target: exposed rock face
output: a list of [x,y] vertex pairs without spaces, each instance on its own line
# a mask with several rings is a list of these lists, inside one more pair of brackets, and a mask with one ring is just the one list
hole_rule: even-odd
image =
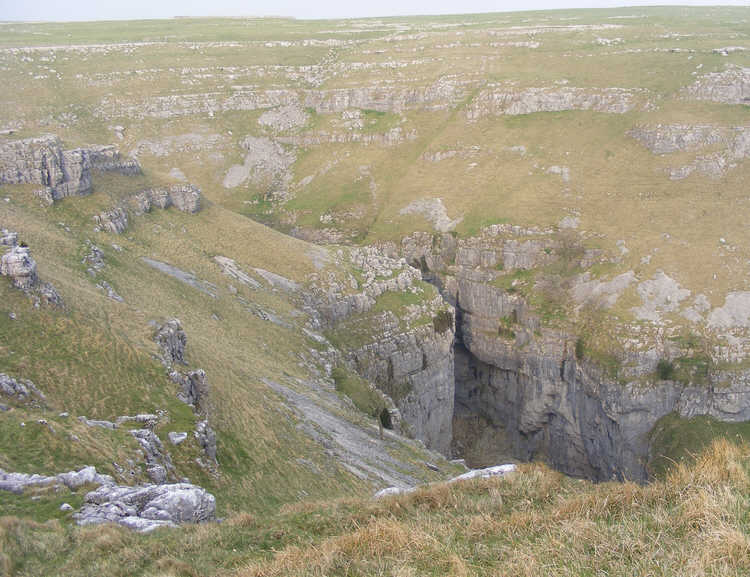
[[130,432],[137,440],[143,451],[147,467],[147,472],[151,481],[157,484],[161,484],[165,483],[170,475],[175,476],[175,470],[169,454],[165,449],[162,442],[152,430],[148,429],[143,429],[131,430]]
[[184,354],[187,338],[179,320],[175,318],[169,320],[159,328],[154,338],[161,350],[163,361],[168,367],[175,363],[186,364],[184,358]]
[[257,185],[264,185],[270,188],[286,187],[291,176],[287,172],[290,166],[294,163],[296,156],[293,151],[288,151],[280,144],[270,139],[263,137],[246,136],[241,143],[242,148],[247,151],[243,164],[231,166],[223,181],[224,188],[234,188],[249,181]]
[[87,525],[113,522],[140,532],[148,532],[161,527],[174,527],[182,523],[200,523],[215,520],[215,497],[198,486],[187,483],[161,485],[148,485],[135,487],[119,486],[104,486],[87,494],[82,509],[73,515],[79,525]]
[[555,87],[529,88],[518,91],[497,87],[482,90],[472,101],[467,108],[466,115],[469,120],[475,120],[486,115],[513,115],[570,110],[591,110],[599,112],[622,114],[634,109],[637,103],[635,90],[618,88],[596,89],[589,89],[570,87]]
[[170,379],[181,387],[177,395],[178,399],[187,404],[192,406],[196,412],[206,412],[206,405],[208,401],[209,385],[207,381],[205,371],[199,369],[183,374],[173,370],[170,374]]
[[16,380],[4,373],[0,373],[0,394],[16,399],[22,402],[39,401],[44,401],[45,397],[41,391],[31,381],[23,379]]
[[91,170],[114,171],[130,175],[140,173],[140,167],[135,160],[121,160],[116,148],[111,146],[95,146],[63,151],[61,141],[54,135],[45,135],[40,137],[6,142],[0,144],[0,184],[12,184],[31,183],[44,186],[38,194],[49,203],[68,196],[90,194],[92,185],[91,178]]
[[393,315],[384,316],[381,321],[383,333],[378,341],[355,350],[348,355],[358,373],[375,384],[393,399],[400,412],[402,421],[413,436],[425,442],[426,446],[448,455],[452,431],[453,399],[453,323],[451,314],[450,326],[441,333],[436,331],[432,324],[419,327],[407,332],[401,332],[398,319]]
[[122,208],[118,207],[101,213],[93,217],[98,229],[106,231],[115,234],[120,234],[128,227],[128,217],[126,211]]
[[729,65],[723,72],[711,73],[706,74],[700,78],[693,84],[685,89],[685,94],[689,97],[697,99],[729,104],[741,104],[750,102],[750,68]]
[[32,296],[35,301],[35,307],[41,302],[54,306],[62,306],[62,299],[52,284],[39,282],[36,272],[37,265],[30,253],[30,249],[25,246],[16,245],[18,234],[1,228],[0,233],[2,240],[1,246],[11,247],[0,258],[0,276],[9,276],[15,287]]
[[51,476],[32,474],[6,472],[0,469],[0,490],[21,494],[28,487],[63,486],[74,490],[86,484],[111,485],[115,482],[111,476],[97,473],[95,467],[89,466],[76,471],[72,471]]
[[[709,370],[704,382],[675,382],[654,377],[659,359],[680,357],[668,339],[654,343],[652,348],[624,348],[621,370],[614,376],[588,359],[577,357],[577,336],[570,331],[546,327],[518,291],[501,288],[492,281],[513,269],[535,269],[567,254],[565,242],[551,231],[518,229],[504,224],[486,228],[478,238],[454,240],[448,234],[436,242],[431,235],[415,234],[402,241],[402,253],[411,261],[419,262],[456,308],[454,449],[482,464],[478,442],[494,461],[505,458],[543,458],[565,473],[597,479],[646,479],[650,432],[660,418],[672,412],[684,417],[708,415],[724,421],[739,422],[750,416],[746,399],[750,391],[749,371]],[[595,281],[584,273],[570,287],[572,303],[611,307],[623,292],[635,283],[643,304],[635,312],[656,323],[663,312],[680,312],[690,293],[662,272],[639,283],[635,273],[628,271],[608,281]],[[726,307],[712,311],[709,321],[733,328],[749,322],[744,294],[728,296]],[[598,261],[596,254],[583,250],[573,253],[583,269]],[[709,307],[698,294],[692,306],[705,313]],[[502,271],[495,270],[498,262],[505,263]]]
[[268,128],[276,132],[284,132],[296,128],[303,127],[309,121],[309,115],[298,105],[288,105],[268,110],[259,116],[258,123],[262,126]]
[[681,151],[699,150],[706,147],[720,147],[719,151],[696,156],[694,160],[686,165],[674,167],[669,170],[670,179],[679,180],[687,177],[694,172],[716,179],[722,177],[728,169],[736,167],[739,162],[750,156],[750,128],[746,126],[725,127],[709,125],[658,125],[637,127],[627,133],[637,139],[655,154],[669,154]]
[[30,255],[30,251],[28,247],[14,246],[7,252],[0,257],[0,275],[9,276],[12,280],[14,286],[22,290],[27,291],[31,289],[37,284],[36,263]]
[[352,277],[346,282],[321,278],[313,279],[308,297],[308,306],[321,325],[336,328],[347,327],[356,334],[361,332],[363,326],[369,327],[367,335],[361,337],[367,344],[346,348],[345,357],[350,366],[392,399],[400,413],[402,427],[431,448],[446,454],[450,446],[453,405],[453,340],[454,322],[452,308],[439,297],[413,305],[399,319],[391,310],[362,319],[375,305],[378,297],[388,292],[422,293],[420,272],[402,260],[390,258],[373,246],[349,250],[350,263],[363,275],[361,283]]
[[210,426],[207,419],[198,423],[194,432],[194,436],[208,458],[215,464],[217,457],[217,444],[216,433]]
[[159,208],[165,209],[172,205],[184,212],[195,213],[200,210],[201,193],[200,189],[190,184],[178,184],[167,187],[159,187],[145,190],[140,192],[132,197],[131,202],[136,214],[142,214],[150,211],[153,205]]

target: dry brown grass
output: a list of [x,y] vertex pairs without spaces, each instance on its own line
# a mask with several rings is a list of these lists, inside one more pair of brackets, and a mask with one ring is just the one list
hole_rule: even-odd
[[270,559],[259,561],[238,572],[239,576],[305,575],[472,575],[534,576],[547,575],[688,575],[741,576],[750,571],[750,539],[747,532],[748,449],[719,440],[691,466],[680,466],[666,480],[643,486],[632,483],[605,483],[597,485],[564,477],[542,466],[530,465],[509,478],[474,481],[458,485],[437,485],[375,503],[362,503],[359,518],[369,516],[369,520],[352,531],[323,539],[309,547],[294,546],[278,552]]

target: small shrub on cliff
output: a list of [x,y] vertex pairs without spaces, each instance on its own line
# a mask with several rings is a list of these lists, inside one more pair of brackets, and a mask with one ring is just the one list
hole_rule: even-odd
[[433,324],[434,328],[437,333],[442,334],[451,329],[453,325],[453,317],[452,313],[448,310],[440,310],[433,318]]
[[657,367],[657,374],[660,380],[672,380],[674,376],[675,372],[675,368],[673,363],[667,360],[663,359],[658,362]]
[[577,360],[582,360],[585,354],[585,342],[583,338],[579,336],[575,343],[575,356]]

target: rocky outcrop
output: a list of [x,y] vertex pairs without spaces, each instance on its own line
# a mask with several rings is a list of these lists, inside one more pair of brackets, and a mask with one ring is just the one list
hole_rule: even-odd
[[33,474],[6,472],[0,469],[0,489],[18,494],[22,494],[26,488],[57,486],[75,490],[86,484],[111,485],[115,482],[111,476],[97,473],[95,467],[88,466],[75,471],[49,476]]
[[750,128],[744,126],[726,127],[710,125],[657,125],[636,127],[627,133],[637,139],[655,154],[668,154],[684,151],[699,150],[706,147],[720,148],[715,152],[698,155],[688,164],[669,168],[669,177],[673,180],[680,180],[695,172],[711,178],[720,178],[730,169],[736,167],[739,162],[750,156]]
[[543,87],[514,90],[499,86],[495,88],[482,89],[472,100],[466,110],[466,115],[469,120],[475,120],[487,115],[518,115],[539,112],[549,112],[571,110],[589,110],[608,113],[623,114],[635,108],[638,102],[638,91],[631,89],[614,88],[598,89],[589,89],[570,87]]
[[27,292],[37,285],[36,263],[30,255],[30,248],[21,246],[14,246],[0,258],[0,275],[6,276],[10,277],[14,286]]
[[723,138],[723,131],[713,125],[658,125],[650,126],[639,126],[626,133],[640,142],[655,154],[670,154],[675,152],[700,148],[721,142]]
[[747,104],[750,100],[750,68],[733,65],[729,65],[724,71],[705,74],[684,90],[686,96],[691,98],[729,104]]
[[32,297],[35,301],[35,307],[43,302],[52,306],[62,306],[62,299],[54,287],[49,283],[39,281],[36,271],[37,267],[35,260],[31,257],[30,249],[22,243],[17,245],[17,233],[0,228],[0,235],[2,239],[0,246],[10,247],[0,258],[0,276],[6,276],[10,278],[14,286]]
[[209,389],[209,385],[207,381],[205,371],[198,369],[184,374],[177,371],[170,372],[170,379],[180,386],[177,396],[179,400],[191,406],[196,413],[205,413],[207,408]]
[[291,106],[315,109],[316,113],[337,113],[352,108],[356,108],[398,112],[411,109],[442,110],[458,104],[466,95],[465,83],[450,77],[444,77],[427,86],[399,85],[375,85],[325,90],[306,90],[300,91],[284,89],[258,90],[237,89],[228,95],[220,93],[200,93],[150,97],[146,101],[134,102],[107,96],[95,111],[96,115],[103,118],[127,117],[134,118],[171,118],[188,115],[213,115],[220,112],[257,110]]
[[[565,473],[596,479],[646,479],[650,446],[649,435],[658,420],[671,412],[686,418],[706,414],[724,421],[741,422],[750,416],[746,400],[750,390],[750,372],[710,369],[708,360],[702,373],[686,374],[679,381],[670,373],[659,375],[658,363],[701,362],[703,352],[684,348],[663,331],[633,339],[624,332],[617,337],[622,350],[612,357],[610,365],[597,356],[588,356],[587,342],[575,333],[575,324],[548,325],[529,304],[524,291],[545,295],[545,266],[556,263],[556,270],[588,268],[605,257],[601,252],[577,248],[571,231],[524,229],[501,224],[486,228],[477,238],[455,240],[447,234],[436,240],[431,234],[416,233],[403,240],[401,251],[409,260],[418,263],[456,309],[454,451],[482,466],[483,454],[495,462],[501,458],[544,459]],[[643,299],[635,313],[658,326],[663,313],[681,311],[691,293],[662,272],[640,282],[630,270],[607,281],[596,281],[587,274],[576,276],[570,284],[555,285],[555,294],[562,298],[568,290],[571,306],[611,307],[629,286]],[[517,285],[513,271],[530,270],[538,276],[526,285]],[[741,312],[746,300],[739,298],[726,308]],[[708,318],[727,318],[719,311]],[[623,325],[610,330],[625,331]]]
[[217,439],[215,431],[211,428],[207,419],[205,419],[197,423],[194,433],[194,436],[204,453],[211,461],[213,466],[217,464]]
[[101,230],[115,234],[121,234],[128,227],[128,218],[127,213],[123,208],[117,207],[110,210],[106,211],[94,216],[93,219],[96,224],[95,230]]
[[130,430],[130,432],[137,441],[142,450],[147,467],[147,473],[152,482],[159,484],[166,483],[169,476],[175,477],[175,470],[169,454],[165,449],[159,437],[150,428]]
[[200,523],[215,520],[215,497],[198,486],[187,483],[149,485],[133,487],[121,486],[103,486],[85,496],[85,503],[81,510],[73,515],[79,525],[87,525],[107,523],[115,523],[140,532],[149,532],[160,527],[173,527],[185,523]]
[[92,187],[91,170],[113,171],[129,175],[140,173],[140,167],[135,160],[122,160],[116,148],[112,146],[94,146],[69,150],[63,150],[60,140],[53,134],[39,137],[0,143],[0,184],[18,184],[29,183],[44,186],[37,192],[48,204],[68,196],[90,194]]
[[168,320],[168,321],[158,328],[154,338],[162,353],[162,360],[166,366],[171,366],[175,363],[186,364],[184,359],[185,347],[187,342],[187,338],[179,320],[175,318]]
[[41,391],[31,381],[23,379],[15,379],[4,373],[0,373],[0,394],[23,403],[45,401],[45,397]]
[[153,206],[163,209],[174,206],[179,210],[193,214],[200,210],[201,196],[201,190],[192,184],[176,184],[168,187],[159,187],[143,190],[132,197],[131,204],[138,215],[150,212]]
[[[446,454],[450,446],[453,405],[453,338],[454,322],[452,308],[437,295],[429,298],[421,282],[420,271],[408,265],[405,260],[390,258],[374,247],[350,249],[347,264],[357,270],[360,281],[351,275],[346,280],[313,276],[306,296],[308,309],[318,325],[356,337],[344,346],[343,356],[352,368],[388,396],[399,410],[402,428],[429,447]],[[388,293],[414,294],[416,302],[400,311],[398,316],[392,311],[372,312],[379,298]]]

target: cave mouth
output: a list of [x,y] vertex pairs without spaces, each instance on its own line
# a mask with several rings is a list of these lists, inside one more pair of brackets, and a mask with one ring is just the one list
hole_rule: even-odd
[[470,468],[481,468],[518,460],[519,456],[513,450],[502,418],[497,409],[487,402],[484,394],[488,388],[494,367],[481,362],[457,339],[454,344],[454,409],[452,426],[453,432],[451,447],[452,457],[463,459]]

